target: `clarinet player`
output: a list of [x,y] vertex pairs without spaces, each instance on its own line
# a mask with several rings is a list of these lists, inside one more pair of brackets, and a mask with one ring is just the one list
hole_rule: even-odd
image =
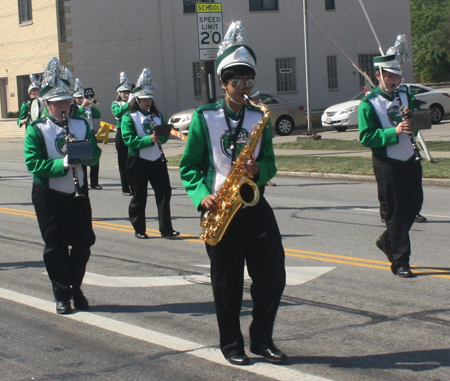
[[[90,253],[90,248],[95,242],[95,235],[92,228],[92,214],[87,185],[85,166],[77,165],[76,169],[68,163],[68,157],[65,151],[66,137],[65,122],[70,126],[70,139],[79,140],[90,139],[93,147],[93,165],[98,163],[101,151],[87,122],[80,117],[69,117],[64,121],[64,114],[69,115],[72,101],[72,93],[70,85],[73,80],[69,71],[60,66],[57,58],[53,57],[49,61],[42,84],[41,94],[47,107],[47,114],[27,126],[24,148],[25,162],[29,172],[33,174],[32,199],[42,237],[45,244],[43,256],[47,272],[51,282],[58,314],[68,314],[72,312],[71,298],[76,309],[81,310],[89,310],[89,304],[81,289],[82,283]],[[76,197],[76,186],[73,174],[76,170],[79,186],[84,197]]]
[[147,190],[149,181],[154,191],[158,217],[160,235],[165,238],[173,238],[179,235],[179,232],[174,230],[172,226],[170,204],[172,191],[166,162],[161,148],[162,144],[168,141],[169,136],[156,136],[153,126],[164,124],[163,116],[158,110],[154,101],[154,91],[155,87],[150,70],[145,68],[139,78],[137,84],[129,98],[128,102],[132,105],[129,112],[123,115],[121,125],[123,141],[128,148],[127,171],[132,193],[132,198],[129,205],[129,217],[135,232],[135,237],[139,239],[148,239],[149,237],[146,232],[146,216],[145,212],[147,201]]
[[409,233],[416,217],[419,213],[423,202],[422,173],[421,161],[417,159],[410,137],[413,133],[411,119],[405,118],[401,108],[403,104],[406,112],[415,108],[413,97],[406,90],[398,89],[398,98],[394,91],[402,81],[402,70],[395,54],[374,58],[374,66],[379,85],[374,89],[362,100],[359,109],[358,123],[360,140],[363,145],[371,148],[373,155],[373,166],[378,188],[378,196],[386,224],[386,229],[376,241],[376,245],[386,256],[391,263],[391,270],[394,275],[405,278],[413,276],[410,266],[411,245]]

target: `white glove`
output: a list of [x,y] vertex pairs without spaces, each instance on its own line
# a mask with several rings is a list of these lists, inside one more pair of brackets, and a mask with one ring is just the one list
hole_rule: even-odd
[[130,94],[128,100],[128,102],[127,103],[131,105],[132,104],[134,103],[136,98],[134,94]]
[[70,167],[74,165],[68,163],[68,156],[67,153],[63,160],[63,163],[64,169],[68,169]]

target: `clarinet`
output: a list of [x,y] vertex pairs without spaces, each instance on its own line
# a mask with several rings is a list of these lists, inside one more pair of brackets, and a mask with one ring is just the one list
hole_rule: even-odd
[[[73,180],[75,188],[75,198],[81,197],[85,197],[80,187],[79,183],[77,170],[76,166],[71,166],[72,170]],[[66,112],[62,112],[62,127],[65,128],[65,136],[66,144],[70,144],[70,136],[69,125],[67,117],[65,113]]]
[[[402,119],[405,121],[409,119],[408,113],[405,112],[405,108],[401,100],[401,98],[397,88],[396,85],[393,85],[393,91],[399,105]],[[408,134],[408,137],[409,136],[414,153],[415,161],[419,161],[422,160],[422,156],[421,156],[415,139],[414,134]]]
[[[157,143],[160,153],[163,164],[165,161],[167,164],[167,161],[163,151],[161,142],[160,141],[158,137]],[[150,115],[151,121],[152,128],[153,127],[157,126],[156,125],[153,118],[150,107],[148,107],[146,111]]]

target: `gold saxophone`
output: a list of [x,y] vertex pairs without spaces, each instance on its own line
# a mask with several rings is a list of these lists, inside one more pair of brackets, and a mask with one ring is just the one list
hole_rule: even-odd
[[244,100],[262,111],[263,117],[254,127],[240,153],[234,162],[225,181],[217,191],[216,196],[218,203],[218,210],[214,213],[207,211],[204,215],[200,224],[202,231],[199,236],[208,244],[214,246],[220,242],[236,212],[240,209],[242,205],[253,206],[258,203],[260,196],[259,187],[251,180],[244,177],[242,166],[254,154],[270,116],[267,106],[263,104],[257,105],[251,101],[249,97],[244,96]]

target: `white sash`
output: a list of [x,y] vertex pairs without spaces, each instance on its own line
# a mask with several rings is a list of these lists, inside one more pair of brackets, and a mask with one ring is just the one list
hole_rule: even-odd
[[[213,163],[215,170],[215,176],[212,193],[215,194],[227,177],[231,168],[231,149],[224,147],[224,136],[229,135],[229,131],[222,108],[218,110],[206,110],[202,112],[205,118],[208,128],[210,137],[210,141],[213,157]],[[242,124],[242,128],[237,140],[237,144],[244,144],[254,127],[262,118],[262,113],[246,109],[244,115],[244,120]],[[234,130],[240,122],[230,119],[231,128]],[[261,142],[259,142],[255,151],[255,158],[258,156],[261,148]]]
[[[369,99],[380,120],[383,129],[396,127],[398,123],[390,118],[388,114],[395,112],[399,106],[397,100],[390,101],[382,96],[378,96]],[[409,136],[403,133],[398,136],[399,143],[395,145],[391,145],[386,147],[387,156],[396,160],[407,161],[414,153]],[[408,105],[408,98],[406,93],[400,92],[399,94],[404,105]]]
[[[151,134],[151,132],[146,130],[143,125],[149,123],[151,124],[151,120],[150,116],[146,116],[139,111],[130,114],[131,117],[134,123],[136,132],[139,137],[142,138]],[[139,157],[143,159],[151,161],[155,161],[161,157],[160,151],[158,145],[155,143],[153,146],[147,147],[139,150]],[[159,116],[153,115],[153,120],[157,125],[161,124],[161,119]],[[150,130],[153,131],[153,129]]]
[[[53,123],[50,119],[46,119],[46,121],[38,123],[37,125],[43,135],[49,159],[62,159],[66,154],[61,149],[60,145],[61,139],[64,139],[65,135],[65,129]],[[49,187],[54,190],[70,194],[75,192],[75,188],[73,178],[73,174],[70,168],[66,175],[61,177],[49,177]],[[70,135],[77,140],[86,140],[86,125],[84,120],[74,119],[68,118]],[[76,166],[78,173],[80,187],[84,186],[84,178],[82,166],[78,164]]]

